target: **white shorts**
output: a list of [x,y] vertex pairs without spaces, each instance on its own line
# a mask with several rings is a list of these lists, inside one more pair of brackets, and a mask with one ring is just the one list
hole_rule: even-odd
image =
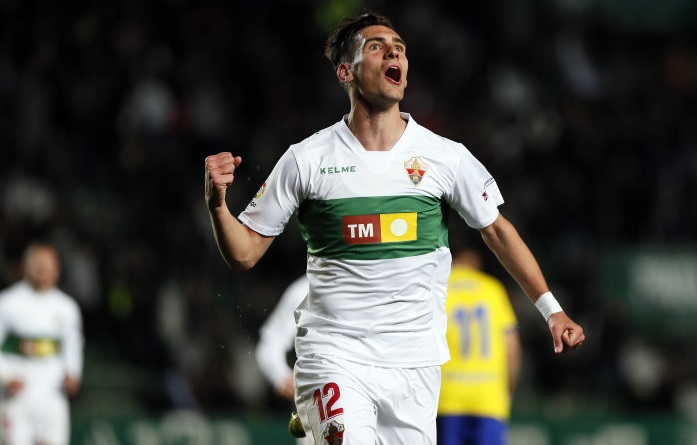
[[295,400],[299,415],[310,441],[316,445],[390,445],[397,444],[420,445],[436,445],[436,418],[441,376],[441,366],[413,368],[387,368],[356,363],[336,357],[315,355],[311,357],[301,357],[296,361],[294,370],[296,391]]
[[69,441],[69,405],[65,397],[60,392],[48,390],[40,393],[32,392],[25,390],[12,397],[0,401],[0,410],[1,422],[0,433],[3,443],[9,443],[15,445],[32,445],[38,442],[53,445],[67,445]]

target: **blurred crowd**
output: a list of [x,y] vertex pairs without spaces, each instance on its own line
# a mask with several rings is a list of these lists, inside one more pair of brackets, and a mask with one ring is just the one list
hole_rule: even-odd
[[[143,393],[141,404],[153,411],[178,407],[214,412],[241,409],[283,409],[259,375],[251,356],[259,327],[287,284],[304,270],[304,246],[294,225],[278,238],[262,262],[246,274],[229,272],[215,246],[203,200],[203,160],[209,154],[228,149],[244,157],[228,205],[241,212],[286,147],[339,120],[349,104],[322,52],[326,33],[342,16],[368,6],[391,17],[408,46],[409,85],[402,109],[436,132],[465,144],[493,173],[507,202],[500,208],[529,241],[559,299],[588,332],[587,346],[563,360],[554,359],[540,314],[525,316],[529,303],[516,292],[525,351],[524,397],[553,399],[598,397],[621,407],[697,412],[697,364],[685,358],[691,338],[661,339],[626,328],[620,308],[605,305],[596,279],[599,253],[617,246],[645,243],[688,246],[697,240],[697,6],[689,1],[640,2],[644,9],[630,1],[480,0],[464,2],[402,0],[258,1],[186,0],[102,1],[4,0],[0,4],[0,283],[3,287],[17,279],[19,254],[29,241],[40,237],[55,242],[64,258],[63,288],[77,299],[84,313],[88,349],[153,372],[159,385]],[[473,244],[482,242],[474,235],[455,233]],[[490,257],[490,272],[505,276]]]

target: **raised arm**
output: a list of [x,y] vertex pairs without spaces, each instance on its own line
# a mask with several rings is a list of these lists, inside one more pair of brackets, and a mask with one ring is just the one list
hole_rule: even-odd
[[[511,223],[500,214],[493,224],[479,230],[486,244],[494,253],[502,265],[520,286],[533,303],[537,303],[541,296],[546,295],[553,300],[542,272],[534,256]],[[537,305],[545,316],[553,338],[554,349],[556,353],[562,353],[576,348],[582,344],[585,339],[585,335],[582,328],[574,322],[559,308],[547,314]]]
[[205,161],[205,198],[209,212],[216,243],[224,259],[230,268],[234,270],[246,270],[254,266],[269,248],[274,238],[261,235],[241,223],[230,212],[225,201],[227,188],[233,183],[235,171],[242,161],[242,157],[234,156],[228,152],[222,152],[215,155],[208,156]]

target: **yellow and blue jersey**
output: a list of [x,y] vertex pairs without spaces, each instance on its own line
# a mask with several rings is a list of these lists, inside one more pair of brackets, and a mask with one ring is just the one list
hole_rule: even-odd
[[442,382],[438,415],[467,415],[487,417],[503,420],[509,419],[511,401],[509,392],[506,334],[510,329],[516,329],[517,321],[504,286],[495,278],[479,271],[454,265],[449,279],[446,311],[448,316],[447,339],[452,359],[442,366]]

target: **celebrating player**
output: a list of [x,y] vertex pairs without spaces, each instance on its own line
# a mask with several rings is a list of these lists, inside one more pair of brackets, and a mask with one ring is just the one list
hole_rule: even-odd
[[290,147],[278,161],[271,174],[238,219],[230,213],[224,198],[243,159],[226,151],[205,158],[205,196],[217,245],[225,261],[234,271],[254,267],[297,209],[300,229],[307,246],[308,297],[296,312],[295,402],[305,430],[315,443],[434,445],[436,441],[436,417],[442,365],[450,358],[446,341],[445,299],[451,258],[447,240],[447,218],[450,207],[456,210],[470,227],[478,230],[491,250],[544,315],[550,329],[556,354],[573,349],[584,341],[583,329],[565,314],[549,290],[538,263],[513,226],[497,210],[504,201],[493,177],[463,145],[432,133],[398,108],[406,87],[409,68],[406,44],[388,19],[372,12],[343,20],[329,36],[325,52],[350,99],[351,109],[339,122]]

